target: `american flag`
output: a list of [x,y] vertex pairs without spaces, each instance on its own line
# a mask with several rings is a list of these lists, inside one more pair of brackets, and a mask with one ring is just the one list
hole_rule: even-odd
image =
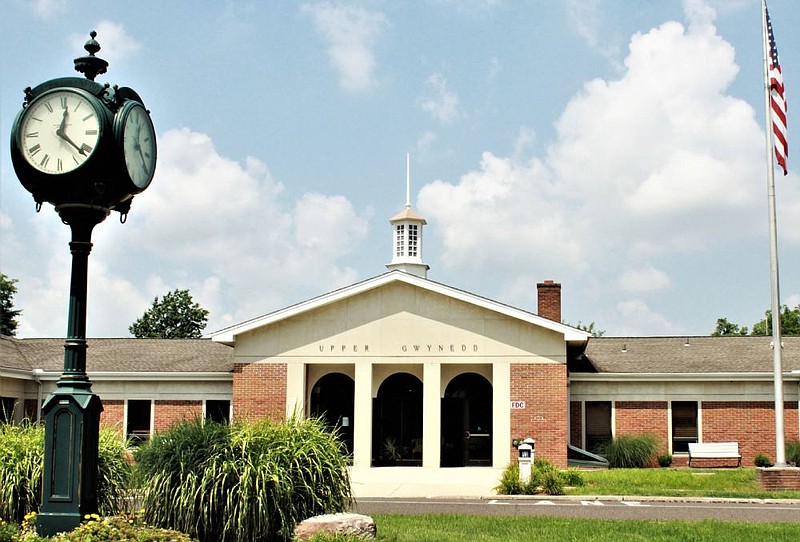
[[785,176],[787,172],[788,145],[787,140],[787,105],[784,93],[784,82],[774,38],[772,26],[765,2],[764,6],[767,25],[768,40],[769,44],[768,75],[770,90],[770,103],[772,127],[774,136],[774,149],[777,162],[782,168]]

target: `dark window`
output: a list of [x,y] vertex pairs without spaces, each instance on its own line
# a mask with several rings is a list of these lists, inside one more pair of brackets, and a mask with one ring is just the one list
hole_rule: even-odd
[[672,449],[673,453],[683,453],[688,452],[688,444],[698,442],[698,409],[697,402],[693,401],[689,402],[675,401],[671,403],[672,413]]
[[230,401],[226,400],[207,400],[206,403],[205,419],[220,423],[229,423],[230,407]]
[[150,436],[151,420],[151,400],[128,400],[127,405],[127,412],[126,435],[133,445],[137,445],[148,440]]
[[379,388],[377,395],[373,400],[373,450],[372,454],[373,466],[422,466],[422,437],[423,415],[422,382],[415,376],[408,373],[397,373],[386,378]]
[[612,439],[611,414],[611,401],[602,401],[600,402],[585,402],[586,449],[591,452],[597,452],[599,447]]
[[4,397],[0,397],[0,423],[9,423],[13,421],[13,413],[16,401],[14,398]]

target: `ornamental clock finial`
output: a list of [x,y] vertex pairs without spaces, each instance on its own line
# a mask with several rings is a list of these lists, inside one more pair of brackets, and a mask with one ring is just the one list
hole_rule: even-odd
[[75,70],[84,74],[87,79],[93,81],[97,75],[107,73],[108,62],[101,58],[94,56],[101,48],[100,44],[94,38],[98,35],[94,30],[90,32],[90,39],[85,43],[84,48],[90,55],[74,59]]

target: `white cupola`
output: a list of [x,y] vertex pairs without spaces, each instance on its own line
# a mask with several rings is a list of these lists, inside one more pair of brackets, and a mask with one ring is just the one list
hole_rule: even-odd
[[423,228],[427,223],[425,219],[417,214],[411,209],[410,198],[410,158],[407,153],[406,205],[404,210],[392,217],[389,221],[393,229],[393,254],[392,261],[385,266],[391,270],[397,269],[427,279],[427,271],[431,268],[422,260],[423,236]]

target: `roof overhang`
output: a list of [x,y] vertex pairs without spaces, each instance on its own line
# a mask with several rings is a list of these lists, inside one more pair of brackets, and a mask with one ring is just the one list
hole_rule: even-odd
[[[774,381],[774,374],[770,372],[739,372],[735,373],[570,373],[569,378],[571,382],[671,382],[699,382],[704,381],[708,382],[753,381]],[[783,382],[800,381],[800,371],[783,372]]]
[[393,270],[386,273],[279,310],[221,330],[209,336],[213,341],[233,346],[238,335],[329,305],[359,294],[396,282],[405,283],[526,322],[562,334],[566,342],[575,343],[585,343],[591,334],[564,324],[461,290],[398,270]]
[[[86,375],[91,382],[112,381],[157,381],[161,382],[190,381],[196,382],[201,381],[233,381],[233,372],[179,372],[175,371],[167,372],[137,372],[129,371],[123,372],[105,371],[91,372]],[[62,375],[61,371],[24,370],[10,369],[2,369],[0,373],[0,377],[4,377],[18,380],[39,381],[58,381]]]

